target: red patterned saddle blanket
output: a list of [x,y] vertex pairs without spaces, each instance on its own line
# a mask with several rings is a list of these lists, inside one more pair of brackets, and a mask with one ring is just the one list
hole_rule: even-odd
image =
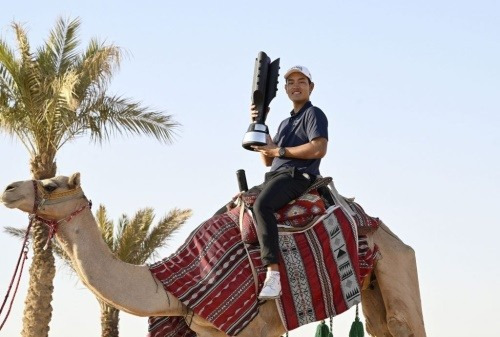
[[[279,231],[300,231],[313,224],[315,220],[325,213],[328,206],[333,206],[331,201],[326,200],[324,196],[319,193],[318,189],[313,189],[308,191],[298,198],[292,201],[276,212],[275,216],[278,222]],[[258,243],[254,220],[251,211],[242,211],[241,207],[250,209],[258,196],[258,191],[241,196],[242,204],[230,210],[230,214],[239,218],[238,220],[242,234],[243,242],[249,244]],[[339,196],[345,204],[349,211],[350,215],[356,224],[358,233],[361,234],[367,234],[372,232],[378,228],[380,219],[371,217],[365,213],[362,207],[351,199],[344,198]],[[326,189],[322,193],[329,193],[330,189]],[[335,199],[327,198],[335,203]]]
[[[353,215],[352,208],[333,206],[325,210],[325,206],[318,205],[319,194],[313,192],[310,197],[305,197],[279,212],[278,216],[293,215],[297,220],[299,216],[316,218],[315,224],[304,230],[280,234],[280,265],[283,293],[277,304],[284,326],[289,330],[342,313],[360,301],[361,280],[371,271],[376,253],[363,244],[363,237],[358,237],[358,222]],[[196,313],[230,336],[237,335],[258,313],[258,308],[264,302],[259,302],[257,296],[265,278],[266,269],[262,264],[258,245],[243,243],[236,209],[207,220],[199,226],[173,255],[150,266],[151,273],[163,284],[164,288],[175,296]],[[169,337],[196,336],[182,317],[150,317],[150,337]],[[320,213],[302,214],[293,211],[295,205],[303,207],[307,201],[322,209]],[[366,218],[369,223],[377,223],[376,219]],[[281,217],[287,221],[293,223],[293,218]]]
[[[326,209],[324,201],[320,196],[317,190],[312,190],[286,205],[275,214],[278,224],[279,231],[298,229],[298,230],[306,226],[325,213]],[[240,226],[243,242],[249,244],[254,244],[258,243],[257,235],[253,216],[250,210],[254,202],[245,201],[240,205],[230,210],[229,213]]]

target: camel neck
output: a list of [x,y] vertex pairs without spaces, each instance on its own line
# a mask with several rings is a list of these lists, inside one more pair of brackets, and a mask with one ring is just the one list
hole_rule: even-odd
[[177,316],[182,314],[185,310],[184,305],[179,301],[168,296],[166,292],[157,290],[163,286],[153,277],[147,266],[139,266],[126,263],[116,258],[110,250],[103,238],[92,212],[88,208],[69,222],[61,224],[56,236],[70,259],[76,271],[83,283],[87,285],[94,293],[99,298],[118,309],[138,316],[164,316],[168,315]]

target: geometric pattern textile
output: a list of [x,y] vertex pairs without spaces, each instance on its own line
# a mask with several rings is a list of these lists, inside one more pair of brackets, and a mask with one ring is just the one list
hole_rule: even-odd
[[[152,273],[163,285],[165,289],[172,294],[197,314],[204,318],[229,335],[236,335],[258,314],[258,304],[254,278],[247,253],[241,240],[241,236],[238,226],[225,212],[206,221],[193,231],[184,244],[170,257],[149,266]],[[161,334],[157,333],[162,327],[150,330],[151,337],[166,337],[183,336],[178,334]]]
[[184,317],[150,317],[148,321],[149,326],[148,331],[147,337],[161,336],[170,337],[196,337],[196,333],[189,329]]
[[[243,245],[238,222],[232,214],[224,213],[208,220],[195,229],[183,245],[171,256],[149,266],[151,272],[163,285],[166,290],[175,296],[194,312],[207,320],[230,336],[236,336],[258,313],[258,308],[262,304],[257,297],[265,279],[266,269],[261,263],[259,245]],[[356,227],[349,219],[341,208],[337,207],[328,217],[304,231],[292,233],[280,233],[280,270],[283,295],[277,300],[277,306],[284,325],[288,331],[308,323],[317,321],[342,313],[361,301],[361,279],[360,267],[364,262],[358,258]],[[150,337],[187,337],[195,336],[182,317],[151,317],[149,331]]]
[[281,257],[285,263],[280,263],[281,274],[286,276],[287,281],[282,284],[282,295],[278,301],[278,306],[285,326],[290,330],[309,323],[335,316],[347,310],[354,305],[361,302],[361,292],[358,255],[356,242],[357,238],[352,226],[342,208],[337,207],[332,214],[319,223],[301,233],[297,233],[292,235],[281,233],[280,238]]
[[[278,223],[278,226],[287,227],[302,227],[308,224],[316,217],[325,213],[325,205],[317,190],[313,190],[288,203],[274,214]],[[257,235],[253,218],[249,213],[245,211],[241,220],[242,222],[240,227],[242,232],[243,242],[250,244],[258,243]],[[240,214],[240,206],[238,206],[229,211],[229,214],[238,218]]]
[[359,267],[361,282],[364,290],[371,281],[370,277],[377,260],[381,258],[381,254],[380,253],[377,245],[375,243],[373,250],[369,247],[368,241],[366,235],[358,235],[358,247]]
[[323,214],[326,212],[325,205],[317,190],[313,190],[302,195],[298,198],[290,202],[275,213],[276,218],[278,223],[294,227],[298,226],[302,226],[312,220],[315,216]]
[[344,199],[354,213],[353,216],[357,226],[359,234],[368,234],[373,232],[378,228],[380,223],[380,219],[372,217],[366,214],[366,213],[362,207],[352,199],[344,198]]

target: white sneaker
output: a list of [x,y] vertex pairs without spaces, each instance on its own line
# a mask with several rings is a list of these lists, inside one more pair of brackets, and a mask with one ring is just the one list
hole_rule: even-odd
[[264,283],[263,287],[258,297],[258,298],[262,300],[275,299],[280,297],[281,293],[281,288],[280,275],[279,271],[268,271]]

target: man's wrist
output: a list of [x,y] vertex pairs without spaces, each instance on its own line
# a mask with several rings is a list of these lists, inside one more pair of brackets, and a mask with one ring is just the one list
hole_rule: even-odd
[[285,147],[282,147],[278,148],[278,157],[280,158],[284,158],[286,155],[286,149]]

